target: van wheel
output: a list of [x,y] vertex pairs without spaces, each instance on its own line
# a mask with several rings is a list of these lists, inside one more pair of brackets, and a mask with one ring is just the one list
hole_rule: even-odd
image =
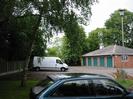
[[36,71],[40,71],[40,68],[38,67],[37,66]]
[[63,67],[61,69],[61,71],[65,72],[63,71],[67,70]]

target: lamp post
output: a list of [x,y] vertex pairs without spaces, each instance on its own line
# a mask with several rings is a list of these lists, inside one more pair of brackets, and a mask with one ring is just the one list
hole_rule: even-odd
[[123,18],[125,10],[124,9],[120,9],[119,11],[121,18],[121,23],[122,35],[122,45],[124,48],[124,33],[123,30],[124,32],[123,25]]
[[[120,9],[119,12],[119,13],[121,17],[121,23],[122,37],[122,44],[124,50],[124,46],[125,46],[124,43],[124,34],[123,21],[124,14],[125,10],[124,9]],[[125,56],[124,53],[124,51],[122,53],[122,63],[121,74],[121,78],[124,79],[125,79],[125,75],[126,75],[125,71],[123,69]]]

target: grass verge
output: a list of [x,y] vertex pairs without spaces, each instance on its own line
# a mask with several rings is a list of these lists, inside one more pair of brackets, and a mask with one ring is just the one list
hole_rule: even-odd
[[31,87],[35,85],[38,81],[33,80],[29,80],[28,82],[27,80],[27,86],[25,87],[20,87],[20,81],[0,81],[0,99],[29,99],[29,92]]
[[127,89],[131,88],[132,87],[133,89],[133,80],[126,79],[126,80],[119,79],[115,80]]

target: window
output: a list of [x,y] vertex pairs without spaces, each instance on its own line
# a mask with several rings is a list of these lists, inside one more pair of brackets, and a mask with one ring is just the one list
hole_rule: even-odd
[[58,60],[57,58],[56,63],[60,64],[64,64],[60,61],[62,60]]
[[91,81],[83,80],[80,80],[76,81],[72,81],[66,82],[57,89],[51,96],[52,97],[67,97],[82,96],[94,96],[92,89],[93,89],[93,86]]
[[111,96],[118,95],[122,95],[123,91],[123,89],[117,85],[117,84],[110,80],[102,79],[104,80],[99,79],[97,80],[93,80],[94,85],[94,89],[96,96]]
[[122,61],[127,61],[128,60],[128,56],[126,55],[122,55],[121,58]]

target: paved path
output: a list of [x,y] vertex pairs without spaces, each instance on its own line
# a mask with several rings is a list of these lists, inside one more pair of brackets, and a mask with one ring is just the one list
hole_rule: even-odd
[[[89,73],[102,74],[113,78],[113,73],[114,73],[118,70],[114,68],[110,68],[96,67],[97,68],[92,67],[80,66],[72,66],[74,67],[69,67],[69,70],[67,72],[53,71],[45,71],[33,72],[29,72],[29,77],[32,77],[36,79],[44,79],[47,75],[54,74],[70,73]],[[133,69],[125,69],[126,73],[131,76],[133,76]]]
[[54,71],[45,71],[33,72],[29,72],[29,77],[31,77],[37,79],[42,79],[46,77],[48,75],[52,74],[56,74],[71,73],[90,73],[101,74],[112,77],[112,75],[115,71],[116,73],[116,69],[110,68],[104,68],[100,67],[94,68],[84,66],[80,67],[82,66],[73,66],[68,68],[70,69],[66,72]]
[[[118,70],[114,68],[108,68],[98,67],[94,67],[80,66],[73,66],[68,68],[70,69],[66,72],[54,71],[38,71],[40,72],[33,71],[29,71],[28,74],[28,79],[36,79],[41,80],[45,78],[46,78],[47,75],[53,74],[57,74],[70,73],[92,73],[105,75],[113,78],[114,77],[113,74]],[[18,74],[14,74],[2,76],[1,75],[0,80],[4,79],[13,80],[17,80],[15,79],[20,80],[21,78],[21,73],[16,73]],[[129,76],[130,74],[129,78],[133,79],[133,67],[132,69],[130,68],[128,69],[124,69]]]

